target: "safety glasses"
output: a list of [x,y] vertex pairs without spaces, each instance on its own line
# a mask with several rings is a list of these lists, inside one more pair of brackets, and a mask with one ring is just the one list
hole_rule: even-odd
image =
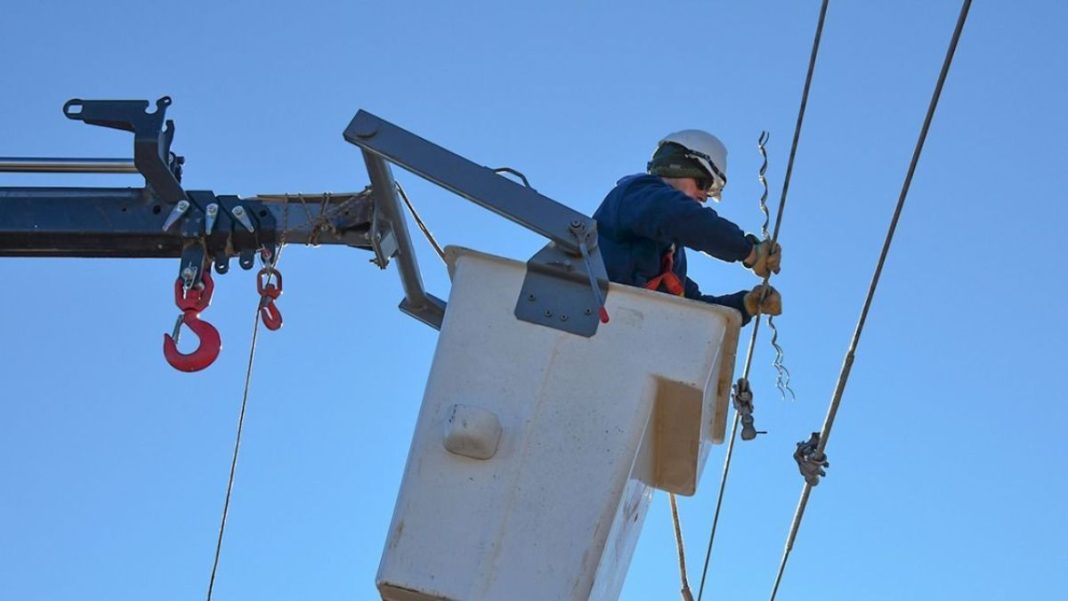
[[719,200],[723,189],[726,184],[726,177],[715,164],[709,156],[703,153],[690,149],[686,156],[698,161],[712,177],[708,178],[695,178],[698,186],[708,197],[717,201]]
[[695,178],[696,184],[699,190],[707,197],[719,201],[722,192],[723,185],[718,178]]

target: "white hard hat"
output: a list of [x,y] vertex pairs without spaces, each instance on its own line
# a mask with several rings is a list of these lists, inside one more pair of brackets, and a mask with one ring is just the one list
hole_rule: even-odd
[[658,149],[668,143],[673,143],[683,147],[686,151],[685,156],[697,162],[713,181],[712,188],[708,195],[718,201],[720,192],[727,183],[726,171],[727,167],[727,150],[724,144],[715,136],[705,131],[694,129],[688,129],[668,134],[658,144]]

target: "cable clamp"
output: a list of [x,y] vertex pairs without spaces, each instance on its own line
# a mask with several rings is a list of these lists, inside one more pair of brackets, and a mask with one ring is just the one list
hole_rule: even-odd
[[734,407],[740,416],[742,427],[741,438],[746,441],[755,439],[758,434],[766,434],[766,431],[759,431],[755,429],[753,413],[754,412],[753,395],[748,380],[744,377],[738,379],[736,383],[732,386],[732,399]]
[[820,433],[814,431],[809,440],[799,442],[793,456],[798,465],[799,470],[808,485],[813,486],[818,485],[822,476],[826,476],[825,468],[829,467],[829,463],[824,452],[819,450]]

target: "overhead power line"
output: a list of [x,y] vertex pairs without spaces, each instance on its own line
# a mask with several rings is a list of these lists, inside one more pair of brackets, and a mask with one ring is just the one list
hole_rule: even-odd
[[[817,452],[823,454],[854,362],[856,351],[881,274],[926,138],[970,8],[971,0],[964,0],[917,142],[912,157],[882,249],[872,278],[862,310],[842,367],[817,445]],[[806,508],[812,485],[806,481],[791,526],[770,598],[774,601],[782,579],[784,571]]]
[[[817,58],[829,0],[822,1],[812,46],[792,141],[772,237],[772,241],[777,241],[781,225],[796,154]],[[698,601],[701,601],[724,494],[741,415],[735,410],[730,440],[725,458],[722,477],[699,588]],[[748,380],[761,317],[759,313],[754,319],[752,332],[743,371],[742,379]],[[766,285],[770,275],[763,281]]]

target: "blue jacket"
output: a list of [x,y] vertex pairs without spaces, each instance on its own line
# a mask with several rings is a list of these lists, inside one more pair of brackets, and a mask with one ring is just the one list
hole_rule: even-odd
[[594,214],[598,227],[600,248],[610,281],[641,287],[660,273],[661,256],[675,245],[673,270],[685,286],[684,297],[735,308],[741,312],[744,326],[751,317],[744,308],[743,298],[747,291],[720,296],[702,294],[698,284],[686,276],[685,246],[729,262],[745,260],[753,246],[738,226],[668,185],[658,176],[639,174],[622,178],[607,196]]

